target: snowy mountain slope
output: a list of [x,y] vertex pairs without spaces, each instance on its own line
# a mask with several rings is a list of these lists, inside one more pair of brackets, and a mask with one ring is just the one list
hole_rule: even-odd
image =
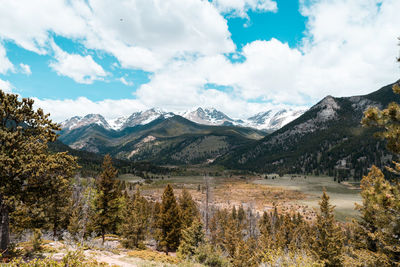
[[229,117],[222,112],[217,110],[214,108],[204,108],[199,107],[197,109],[181,113],[180,115],[185,118],[192,121],[200,124],[209,125],[221,125],[225,123],[225,122],[229,122],[233,123],[235,121]]
[[61,128],[65,130],[71,130],[89,125],[94,124],[101,126],[106,129],[110,129],[112,128],[110,125],[102,115],[98,114],[89,114],[83,117],[76,116],[69,119],[61,123]]
[[258,113],[253,116],[249,118],[241,125],[254,128],[261,130],[265,130],[272,131],[277,130],[294,120],[303,114],[308,110],[304,109],[282,109],[277,111],[270,110],[263,112]]
[[193,122],[204,125],[209,125],[213,126],[226,125],[255,128],[257,130],[272,131],[279,129],[303,114],[306,110],[285,109],[277,110],[269,110],[265,112],[261,112],[245,120],[233,119],[222,112],[214,108],[200,108],[175,114],[171,112],[167,112],[160,109],[154,108],[144,111],[135,112],[129,116],[116,118],[108,121],[100,114],[90,114],[84,117],[73,117],[63,122],[61,127],[65,130],[70,130],[85,126],[92,124],[96,124],[102,126],[106,129],[111,129],[119,131],[129,127],[133,127],[139,125],[144,125],[162,117],[167,118],[171,117],[175,115],[179,115]]
[[161,117],[163,117],[167,118],[172,116],[175,114],[168,112],[166,112],[160,109],[153,108],[148,110],[136,112],[129,116],[121,126],[119,129],[123,129],[129,127],[133,127],[137,125],[144,125],[149,123]]

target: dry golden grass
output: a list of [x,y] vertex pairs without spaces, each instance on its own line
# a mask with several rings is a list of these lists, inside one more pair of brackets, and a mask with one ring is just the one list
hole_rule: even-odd
[[[254,211],[261,212],[271,210],[276,205],[279,211],[294,211],[301,210],[305,207],[294,203],[297,200],[303,200],[307,196],[299,191],[270,186],[266,185],[254,184],[251,179],[241,179],[237,177],[229,178],[217,178],[211,181],[210,186],[211,204],[219,208],[225,208],[230,209],[234,206],[244,205],[246,207],[251,207]],[[174,192],[177,197],[181,195],[183,188],[187,189],[190,193],[195,201],[200,205],[204,204],[206,194],[202,184],[197,180],[192,181],[189,179],[183,181],[171,180],[174,188]],[[160,201],[166,183],[161,183],[147,187],[143,187],[142,194],[151,201]],[[202,186],[199,192],[198,188],[199,184]]]
[[150,250],[134,250],[127,252],[128,256],[143,259],[143,260],[159,262],[173,264],[177,264],[181,262],[178,258],[171,256],[167,256],[167,255],[163,253]]

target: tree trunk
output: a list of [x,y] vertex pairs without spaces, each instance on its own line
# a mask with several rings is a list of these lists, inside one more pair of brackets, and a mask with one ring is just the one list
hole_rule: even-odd
[[103,228],[102,230],[102,245],[104,245],[105,239],[105,232]]
[[54,241],[58,240],[57,237],[57,226],[55,223],[53,230],[53,237]]
[[4,252],[8,248],[10,241],[9,221],[9,211],[8,206],[4,203],[2,195],[0,193],[0,205],[1,225],[1,233],[0,248],[1,252]]

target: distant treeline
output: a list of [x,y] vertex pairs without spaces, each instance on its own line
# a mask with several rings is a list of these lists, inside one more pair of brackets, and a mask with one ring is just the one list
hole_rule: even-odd
[[[94,176],[98,174],[101,170],[104,155],[102,155],[86,151],[73,149],[58,140],[49,144],[49,150],[53,152],[63,152],[67,151],[71,155],[77,157],[77,162],[81,167],[80,172],[82,176]],[[137,162],[126,160],[117,159],[113,159],[113,163],[114,167],[118,170],[118,174],[123,174],[130,173],[136,175],[140,177],[147,178],[147,173],[157,174],[161,175],[165,175],[174,170],[172,169],[158,166],[150,162],[146,161],[141,161]]]

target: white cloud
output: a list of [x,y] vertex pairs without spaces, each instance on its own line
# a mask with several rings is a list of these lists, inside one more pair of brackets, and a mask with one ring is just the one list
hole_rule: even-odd
[[[110,0],[84,1],[77,0],[68,2],[54,1],[15,1],[0,0],[0,38],[7,40],[14,40],[18,45],[39,53],[49,53],[51,45],[49,31],[70,38],[85,45],[88,49],[95,49],[114,55],[122,68],[136,68],[154,72],[149,83],[143,85],[136,91],[134,100],[109,100],[94,102],[82,98],[57,102],[53,100],[41,100],[40,104],[60,118],[75,114],[75,110],[81,115],[98,112],[112,117],[155,106],[177,111],[198,106],[214,106],[230,115],[243,117],[285,103],[289,105],[311,105],[326,95],[343,96],[368,93],[398,79],[399,69],[395,59],[399,54],[396,37],[400,36],[400,20],[397,12],[400,8],[400,0],[333,0],[301,1],[301,13],[308,18],[306,36],[298,47],[292,48],[276,39],[252,42],[244,46],[241,51],[236,51],[225,20],[218,12],[245,17],[249,10],[263,12],[276,10],[271,1],[217,0],[213,2],[196,0],[153,0],[120,1],[118,5]],[[59,72],[81,82],[88,82],[105,77],[104,70],[89,56],[71,55],[61,51],[61,58],[52,64],[60,67]],[[228,52],[235,52],[244,58],[243,62],[232,63],[223,54]],[[205,89],[205,83],[226,86],[231,89],[222,90],[217,88]],[[88,69],[85,64],[92,66],[86,78]],[[32,26],[25,21],[35,21]],[[21,12],[8,12],[8,10],[18,10]]]
[[272,0],[212,0],[213,3],[219,11],[225,14],[230,14],[231,16],[235,16],[244,18],[248,18],[247,12],[251,10],[257,12],[277,12],[278,8],[276,2]]
[[[165,63],[177,57],[184,57],[195,54],[209,55],[234,51],[235,47],[230,37],[226,20],[221,16],[212,4],[207,1],[193,0],[156,0],[152,1],[144,0],[125,0],[116,2],[111,0],[79,0],[65,1],[43,0],[24,0],[18,1],[0,0],[0,38],[6,40],[12,40],[23,48],[42,54],[48,53],[52,33],[69,38],[82,43],[88,48],[104,51],[115,56],[123,68],[135,68],[150,71],[162,68]],[[10,10],[18,10],[18,12],[10,12]]]
[[11,40],[25,49],[41,54],[45,54],[51,31],[59,35],[71,38],[83,38],[86,30],[87,24],[84,18],[80,17],[72,7],[65,1],[43,0],[24,0],[18,1],[0,0],[0,37],[5,40]]
[[134,83],[129,81],[129,83],[124,77],[120,77],[122,78],[119,78],[119,81],[125,85],[128,86],[132,86],[133,84]]
[[7,81],[0,79],[0,90],[1,90],[7,93],[11,93],[12,91],[13,86],[12,85],[9,81]]
[[22,63],[19,64],[22,74],[23,73],[29,76],[30,75],[32,74],[31,70],[29,65]]
[[9,60],[6,55],[6,51],[4,47],[3,47],[0,42],[0,74],[5,74],[10,70],[12,71],[14,67],[13,66],[13,65]]
[[[213,103],[215,97],[203,88],[207,82],[231,87],[232,91],[227,93],[231,100],[238,99],[242,101],[266,101],[274,104],[285,103],[293,105],[310,105],[329,94],[336,96],[347,96],[368,93],[394,81],[399,78],[399,68],[396,58],[399,54],[399,50],[397,37],[400,36],[400,20],[395,10],[400,10],[400,1],[371,1],[357,0],[349,2],[342,0],[332,1],[324,0],[307,7],[303,6],[302,12],[309,17],[308,34],[299,48],[292,48],[276,39],[268,41],[255,41],[244,46],[240,54],[246,59],[240,63],[232,63],[220,55],[196,58],[195,60],[174,62],[162,70],[155,72],[150,82],[139,88],[136,95],[147,104],[161,105],[159,104],[182,106],[193,105],[198,101]],[[227,110],[234,105],[227,104],[223,109]]]
[[54,56],[56,60],[50,63],[49,66],[56,71],[58,75],[70,77],[71,78],[78,83],[89,84],[96,80],[103,80],[107,74],[104,70],[100,65],[96,63],[90,55],[83,56],[76,54],[69,54],[60,48],[52,41],[51,45],[54,51]]
[[82,116],[93,113],[98,114],[103,114],[107,119],[120,117],[137,111],[147,109],[140,101],[133,99],[108,100],[98,101],[92,101],[83,96],[76,99],[54,100],[33,98],[35,102],[34,104],[36,108],[42,108],[46,113],[50,113],[53,120],[57,122],[60,122],[73,116]]

